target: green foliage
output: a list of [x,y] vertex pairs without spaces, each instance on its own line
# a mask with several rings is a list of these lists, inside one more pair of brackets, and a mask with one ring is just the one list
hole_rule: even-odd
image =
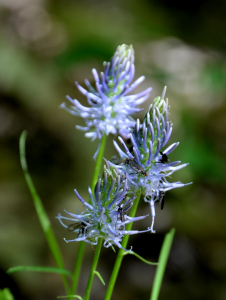
[[68,270],[64,269],[48,267],[38,266],[18,266],[10,268],[7,272],[9,274],[19,271],[29,271],[36,272],[53,273],[65,275],[71,277],[72,277],[72,275]]
[[157,268],[155,276],[152,290],[150,300],[157,300],[158,298],[162,282],[165,271],[166,266],[168,259],[168,258],[172,244],[175,232],[175,229],[171,229],[169,233],[165,236],[161,250],[159,257],[159,264]]
[[94,274],[98,276],[98,277],[102,283],[104,286],[105,284],[105,283],[102,277],[98,271],[94,271]]
[[84,300],[83,299],[81,296],[77,295],[70,295],[66,296],[57,296],[57,298],[66,298],[70,297],[71,298],[75,298],[80,300]]
[[126,251],[128,252],[124,252],[124,256],[130,254],[135,256],[143,262],[150,265],[156,265],[156,266],[160,264],[158,263],[150,262],[146,260],[133,251]]
[[14,298],[12,294],[8,288],[3,288],[5,289],[0,290],[0,300],[14,300]]
[[[34,186],[33,182],[28,171],[26,159],[25,144],[27,133],[26,131],[23,131],[21,135],[19,143],[20,149],[20,157],[22,169],[24,173],[25,179],[26,181],[32,196],[32,199],[34,203],[38,217],[40,222],[47,241],[53,256],[56,262],[56,263],[60,269],[64,269],[63,261],[61,253],[54,234],[52,229],[50,221],[46,213],[43,205]],[[65,289],[68,293],[69,290],[69,286],[64,274],[62,274],[62,278],[65,288]]]

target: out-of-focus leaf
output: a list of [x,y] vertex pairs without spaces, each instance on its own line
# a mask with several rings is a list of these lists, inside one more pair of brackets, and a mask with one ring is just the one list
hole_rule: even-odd
[[68,270],[64,269],[48,267],[38,266],[15,266],[17,267],[13,267],[8,270],[7,273],[10,274],[14,272],[21,271],[29,271],[38,272],[53,273],[62,274],[68,276],[72,276],[72,275]]
[[0,290],[0,300],[14,300],[14,298],[12,294],[8,288],[4,288],[3,290]]

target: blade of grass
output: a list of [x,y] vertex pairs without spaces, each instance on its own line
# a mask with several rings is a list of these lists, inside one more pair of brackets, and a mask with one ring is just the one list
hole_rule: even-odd
[[5,289],[0,290],[0,300],[14,300],[14,298],[11,292],[8,288],[3,288]]
[[14,272],[21,271],[29,271],[36,272],[53,273],[62,274],[70,277],[72,276],[71,272],[67,271],[69,270],[56,268],[51,267],[33,266],[17,266],[10,268],[7,272],[7,274],[10,274]]
[[[20,153],[20,158],[21,164],[25,179],[27,183],[29,189],[32,196],[33,202],[35,206],[36,211],[43,230],[48,244],[57,265],[60,269],[64,269],[64,266],[62,256],[58,245],[55,236],[51,227],[51,224],[49,219],[46,213],[43,205],[41,201],[35,188],[27,167],[26,156],[25,145],[27,133],[26,131],[23,131],[20,137],[19,145]],[[62,275],[62,278],[65,289],[67,294],[69,293],[69,286],[65,275]]]
[[172,244],[175,232],[175,230],[176,229],[172,228],[169,233],[167,233],[164,239],[162,247],[160,252],[159,259],[159,264],[157,268],[155,276],[152,290],[150,300],[157,300],[158,298],[162,282],[168,258]]

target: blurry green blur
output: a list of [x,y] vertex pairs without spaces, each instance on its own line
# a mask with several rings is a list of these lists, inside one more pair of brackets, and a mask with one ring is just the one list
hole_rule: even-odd
[[[150,98],[143,104],[144,111],[134,118],[141,118],[155,97],[161,94],[165,84],[171,108],[170,118],[174,125],[169,144],[180,141],[180,145],[169,155],[170,161],[179,160],[190,165],[173,174],[169,181],[194,182],[191,186],[167,192],[164,210],[156,209],[155,235],[149,233],[131,237],[129,244],[133,250],[148,260],[157,261],[164,234],[175,226],[176,232],[159,299],[226,300],[226,204],[225,199],[226,185],[224,172],[226,168],[226,20],[226,2],[222,0],[215,2],[211,0],[176,4],[178,2],[131,0],[118,1],[64,0],[0,0],[0,238],[0,290],[8,286],[16,299],[54,299],[65,292],[59,275],[19,272],[9,276],[4,273],[8,268],[19,265],[55,266],[40,226],[19,162],[19,136],[24,129],[28,130],[27,145],[27,160],[30,173],[49,216],[64,256],[66,267],[72,272],[78,246],[76,243],[65,244],[63,238],[73,239],[73,233],[67,232],[55,217],[58,212],[84,210],[72,191],[75,187],[84,199],[88,199],[87,189],[91,182],[94,169],[93,157],[98,143],[84,137],[84,133],[75,129],[75,125],[84,125],[83,121],[58,108],[67,94],[87,106],[87,100],[75,89],[74,80],[84,86],[84,78],[94,83],[91,70],[95,67],[99,73],[103,70],[102,61],[109,61],[117,46],[121,44],[133,44],[135,52],[136,79],[143,74],[147,78],[135,91],[140,92],[149,87],[153,88]],[[127,255],[124,259],[112,300],[148,299],[153,282],[155,267],[143,264],[135,257]],[[107,284],[116,255],[111,249],[102,249],[98,269]],[[83,297],[95,248],[87,245],[78,293]],[[103,299],[106,289],[96,277],[90,299],[95,300]],[[112,141],[118,137],[109,136],[104,157],[109,159],[116,154]],[[142,201],[137,215],[150,214],[150,207]],[[150,217],[136,224],[136,228],[143,229],[150,226]]]

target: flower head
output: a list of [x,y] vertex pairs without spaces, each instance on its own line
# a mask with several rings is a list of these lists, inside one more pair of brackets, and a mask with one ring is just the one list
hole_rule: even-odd
[[[132,218],[127,215],[128,210],[132,207],[133,201],[136,197],[132,194],[128,192],[128,186],[127,181],[124,176],[120,175],[118,171],[107,166],[105,168],[103,180],[99,179],[95,187],[94,195],[89,187],[88,191],[92,204],[87,203],[79,194],[75,189],[75,193],[78,199],[82,202],[85,207],[85,211],[80,214],[74,214],[64,211],[71,217],[65,217],[58,214],[58,218],[62,225],[70,231],[78,233],[77,239],[69,240],[65,240],[66,242],[77,241],[84,241],[96,246],[98,238],[103,238],[105,247],[116,245],[120,248],[123,248],[120,243],[125,234],[137,234],[137,233],[149,231],[150,229],[142,231],[134,230],[127,231],[125,228],[126,224],[145,218],[145,216],[136,217]],[[74,223],[67,225],[63,222],[66,220]]]
[[144,200],[150,204],[152,216],[152,221],[151,230],[154,232],[153,228],[155,215],[155,202],[160,202],[162,209],[164,204],[164,196],[166,191],[187,185],[180,182],[169,183],[166,178],[176,171],[188,165],[186,164],[179,165],[181,161],[169,162],[168,156],[180,143],[174,143],[164,150],[161,151],[168,141],[172,132],[172,128],[173,124],[168,120],[169,116],[169,111],[168,98],[165,102],[164,98],[166,89],[165,86],[162,97],[157,97],[151,105],[144,117],[143,123],[141,126],[138,119],[133,131],[130,133],[130,137],[132,144],[132,151],[130,151],[120,136],[119,140],[124,148],[123,152],[115,141],[114,142],[115,147],[122,159],[117,162],[115,158],[110,164],[116,166],[123,173],[125,173],[131,190],[135,192],[140,190],[144,196]]
[[[103,135],[114,134],[119,133],[122,137],[127,138],[129,137],[129,128],[134,127],[135,122],[131,115],[142,110],[136,107],[145,101],[149,96],[151,89],[151,87],[138,94],[132,95],[128,95],[131,91],[139,85],[145,78],[144,75],[131,84],[135,73],[134,60],[134,51],[132,46],[122,45],[117,48],[115,53],[110,62],[104,62],[104,72],[100,72],[100,77],[95,69],[92,70],[95,82],[95,88],[93,88],[88,80],[85,81],[88,91],[78,84],[77,82],[75,83],[79,91],[86,97],[90,107],[86,107],[80,104],[79,101],[68,96],[67,99],[73,104],[69,110],[64,103],[60,106],[76,116],[81,116],[85,121],[86,127],[76,126],[76,128],[81,130],[86,131],[85,136],[93,139],[94,141],[97,137],[100,141]],[[94,156],[97,157],[98,149]]]

